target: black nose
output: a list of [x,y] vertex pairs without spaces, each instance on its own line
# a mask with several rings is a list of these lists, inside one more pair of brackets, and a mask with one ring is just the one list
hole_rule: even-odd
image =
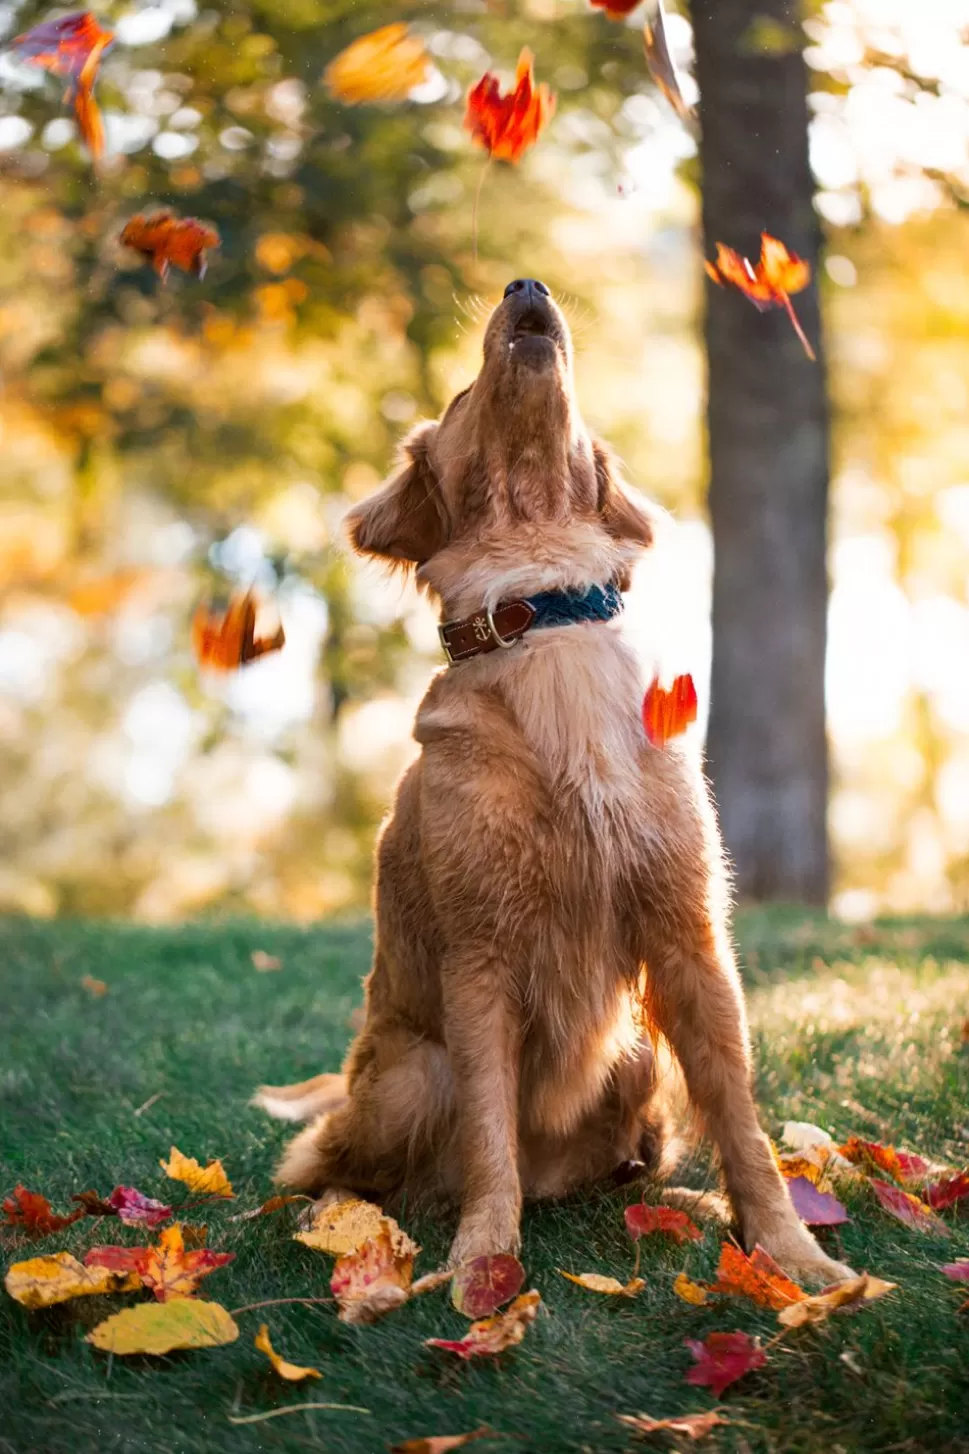
[[538,296],[548,298],[550,289],[543,283],[535,279],[526,278],[515,280],[508,284],[504,291],[504,297],[507,298],[514,294],[522,295],[527,301],[531,302]]

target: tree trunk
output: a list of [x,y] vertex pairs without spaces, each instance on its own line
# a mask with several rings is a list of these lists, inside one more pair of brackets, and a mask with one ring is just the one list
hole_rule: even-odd
[[[829,885],[826,815],[828,772],[824,696],[827,591],[826,548],[828,421],[816,286],[794,300],[805,330],[818,350],[819,362],[808,361],[783,311],[759,314],[742,294],[707,285],[708,424],[711,466],[710,507],[714,545],[712,700],[707,752],[723,830],[741,898],[825,902]],[[798,0],[694,0],[692,8],[700,100],[704,243],[709,257],[720,240],[756,260],[762,229],[778,237],[817,268],[820,230],[813,209],[807,138],[806,68],[802,56]]]

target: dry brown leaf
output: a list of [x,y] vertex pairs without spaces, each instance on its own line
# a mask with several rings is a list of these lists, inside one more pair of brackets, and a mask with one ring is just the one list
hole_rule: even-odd
[[658,1432],[665,1432],[686,1437],[695,1442],[705,1437],[716,1426],[730,1424],[715,1409],[703,1413],[691,1414],[656,1420],[645,1414],[633,1415],[617,1415],[618,1420],[641,1435],[648,1436]]

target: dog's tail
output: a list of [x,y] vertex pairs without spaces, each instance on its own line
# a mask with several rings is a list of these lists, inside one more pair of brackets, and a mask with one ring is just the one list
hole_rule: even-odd
[[347,1078],[344,1074],[324,1073],[302,1082],[284,1086],[260,1086],[250,1104],[259,1107],[276,1119],[297,1122],[309,1121],[321,1113],[335,1111],[345,1102],[348,1093]]

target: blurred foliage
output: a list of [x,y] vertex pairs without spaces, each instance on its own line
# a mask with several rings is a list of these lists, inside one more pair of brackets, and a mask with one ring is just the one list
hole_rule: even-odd
[[[688,517],[702,510],[703,481],[694,148],[646,78],[638,20],[616,25],[578,0],[429,0],[389,11],[369,0],[256,0],[197,11],[193,0],[99,9],[118,35],[97,84],[111,153],[97,177],[78,144],[56,79],[0,59],[0,427],[4,447],[0,534],[0,903],[37,912],[107,912],[166,918],[214,904],[307,919],[365,896],[372,836],[407,744],[409,713],[437,653],[430,611],[409,592],[347,562],[338,535],[343,509],[376,485],[411,420],[437,411],[471,378],[482,318],[510,276],[536,274],[569,298],[586,416],[623,452],[632,479]],[[964,142],[967,84],[952,68],[967,49],[942,0],[927,6],[941,77],[883,13],[873,19],[860,4],[808,6],[808,57],[815,69],[819,205],[831,229],[830,313],[839,470],[835,510],[846,531],[891,534],[907,580],[919,551],[946,550],[946,593],[966,609],[965,565],[934,513],[932,480],[963,481],[965,340],[966,214],[952,210],[969,168],[931,139],[926,107]],[[471,249],[471,202],[485,160],[461,129],[464,90],[490,64],[509,75],[523,43],[559,96],[559,111],[543,142],[519,167],[491,166],[483,187],[478,262]],[[200,682],[188,651],[188,620],[198,595],[250,579],[278,594],[291,644],[282,663],[260,663],[237,682]],[[841,864],[844,888],[881,891],[911,864],[910,828],[928,806],[939,823],[938,782],[969,724],[939,731],[930,694],[896,729],[922,768],[880,786],[893,826],[875,851]],[[431,82],[401,107],[339,106],[319,83],[326,63],[351,39],[392,19],[411,19],[435,61]],[[116,241],[127,218],[163,204],[217,225],[223,241],[203,282],[174,273],[166,286]],[[874,752],[839,755],[842,790],[871,797]],[[39,5],[0,7],[7,39],[52,13]],[[754,3],[747,44],[769,53],[790,39],[760,25]],[[888,155],[873,152],[870,92],[896,109],[880,129]],[[680,60],[688,60],[689,26],[674,15]],[[916,485],[901,460],[934,457]],[[917,882],[950,885],[946,859]],[[849,55],[846,14],[861,36]]]

